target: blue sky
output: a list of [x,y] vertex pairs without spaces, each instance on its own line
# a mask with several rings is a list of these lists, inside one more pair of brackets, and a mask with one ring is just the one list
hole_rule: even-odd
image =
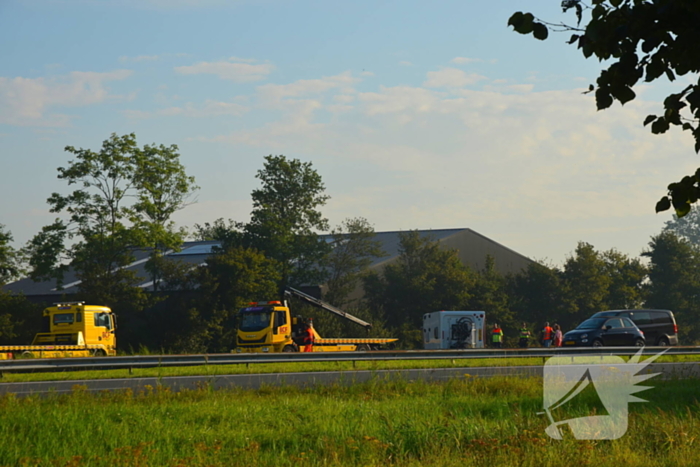
[[44,201],[52,192],[69,190],[56,177],[56,168],[67,163],[66,145],[96,149],[112,133],[136,133],[139,144],[178,144],[185,167],[201,187],[195,203],[175,215],[176,222],[186,227],[223,217],[247,221],[251,208],[250,195],[265,154],[281,154],[311,162],[322,176],[331,199],[323,210],[333,226],[350,217],[366,217],[378,231],[469,227],[529,257],[561,264],[581,239],[602,250],[614,248],[636,257],[671,214],[654,214],[653,207],[668,183],[697,168],[690,138],[678,132],[653,137],[641,124],[645,114],[658,112],[666,85],[640,87],[637,101],[597,113],[592,96],[580,94],[595,78],[600,65],[564,43],[569,35],[557,34],[543,42],[514,33],[506,25],[511,12],[528,9],[551,21],[572,20],[560,12],[559,1],[398,1],[52,0],[1,0],[0,9],[0,148],[4,169],[0,174],[0,219],[21,245],[54,218]]

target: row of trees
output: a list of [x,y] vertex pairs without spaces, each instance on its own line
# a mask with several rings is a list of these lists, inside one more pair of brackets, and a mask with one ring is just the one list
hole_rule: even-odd
[[[485,310],[490,322],[498,321],[512,338],[523,320],[536,331],[544,321],[559,322],[566,330],[600,309],[642,307],[670,308],[677,313],[683,342],[700,341],[700,329],[694,324],[700,287],[700,251],[688,238],[694,215],[669,223],[665,231],[653,238],[643,261],[612,250],[601,252],[582,242],[561,267],[535,263],[517,275],[501,276],[489,257],[483,270],[475,271],[462,264],[454,251],[443,250],[437,243],[412,231],[401,234],[400,257],[380,270],[368,271],[367,266],[384,255],[374,237],[374,230],[365,218],[346,219],[322,240],[317,233],[330,231],[321,209],[328,199],[323,181],[310,163],[269,155],[257,175],[261,187],[252,192],[253,209],[249,223],[220,219],[186,230],[175,228],[169,217],[187,204],[197,187],[180,162],[176,146],[137,146],[134,134],[107,139],[99,152],[69,147],[65,149],[77,158],[59,170],[59,178],[80,187],[67,195],[54,193],[48,200],[53,212],[66,214],[44,228],[20,251],[11,248],[11,233],[0,227],[0,277],[4,282],[19,276],[24,269],[34,280],[54,279],[60,285],[69,264],[77,275],[79,292],[75,298],[110,306],[120,315],[120,344],[136,349],[143,347],[175,351],[228,351],[234,344],[236,311],[249,302],[278,296],[285,286],[324,284],[324,300],[374,323],[373,335],[398,336],[405,347],[421,346],[422,314],[441,309]],[[0,338],[4,342],[26,342],[36,330],[40,305],[30,303],[22,297],[4,294],[0,296]],[[187,235],[196,240],[217,240],[220,245],[202,266],[165,259],[163,251],[178,249]],[[295,304],[295,312],[315,317],[316,326],[326,335],[351,336],[360,331],[351,324]],[[153,294],[136,285],[145,281],[128,268],[136,250],[145,248],[150,254],[146,268],[153,281]]]

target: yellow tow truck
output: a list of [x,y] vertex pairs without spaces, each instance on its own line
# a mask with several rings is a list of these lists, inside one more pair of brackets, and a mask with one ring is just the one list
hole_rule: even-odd
[[12,345],[0,346],[0,359],[13,359],[19,356],[31,358],[46,358],[112,356],[116,355],[116,315],[112,313],[111,309],[104,306],[86,305],[82,302],[57,303],[43,311],[46,332],[41,332],[36,335],[31,345]]
[[[384,346],[397,342],[397,338],[322,338],[313,327],[311,319],[305,320],[299,316],[293,317],[286,300],[251,303],[249,307],[242,308],[239,312],[236,353],[259,353],[296,352],[300,351],[303,331],[307,325],[310,326],[314,335],[313,352],[350,351],[358,351],[381,350]],[[363,327],[369,331],[372,325],[335,307],[291,287],[286,287],[285,296],[295,297],[309,304],[351,321]]]

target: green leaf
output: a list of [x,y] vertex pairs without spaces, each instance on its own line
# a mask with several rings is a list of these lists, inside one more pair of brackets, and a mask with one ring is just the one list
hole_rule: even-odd
[[611,106],[613,102],[613,98],[607,88],[598,88],[595,92],[597,109],[602,110],[607,108]]
[[662,199],[657,202],[655,210],[656,213],[664,211],[669,210],[671,206],[671,202],[667,196],[664,196]]
[[621,103],[623,106],[627,102],[633,100],[636,96],[635,92],[629,87],[626,86],[616,89],[615,96]]
[[544,24],[540,23],[534,23],[533,26],[533,34],[536,39],[542,40],[546,40],[548,36],[548,30],[546,26]]
[[533,26],[534,16],[530,13],[523,14],[522,12],[516,12],[509,18],[508,25],[513,26],[515,31],[522,34],[528,34],[533,32]]
[[649,115],[645,118],[644,122],[644,126],[646,126],[657,118],[655,115]]
[[678,218],[681,218],[685,216],[690,212],[691,206],[688,202],[675,209],[676,210],[676,214]]
[[662,134],[666,132],[669,128],[669,124],[663,117],[659,117],[651,126],[651,130],[653,134]]
[[518,11],[519,12],[516,12],[509,18],[508,23],[509,26],[513,26],[516,30],[522,22],[523,20],[523,16],[524,16],[522,12]]

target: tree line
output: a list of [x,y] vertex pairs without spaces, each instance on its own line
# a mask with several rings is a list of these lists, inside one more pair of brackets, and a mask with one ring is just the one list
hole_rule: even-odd
[[[135,135],[111,136],[98,151],[66,147],[66,151],[76,157],[57,172],[73,191],[52,194],[47,201],[52,211],[61,216],[43,228],[21,249],[11,247],[12,233],[0,225],[0,279],[3,284],[26,275],[37,281],[51,281],[60,289],[69,266],[79,280],[77,295],[68,298],[110,306],[119,316],[119,341],[121,349],[179,352],[227,352],[235,345],[236,311],[252,301],[280,298],[285,286],[322,285],[324,300],[374,324],[371,335],[399,337],[402,348],[422,346],[422,314],[439,310],[483,310],[506,331],[506,345],[515,343],[517,330],[524,321],[535,333],[545,321],[558,322],[566,331],[598,310],[646,307],[670,309],[676,313],[682,343],[700,342],[700,330],[696,324],[696,298],[700,289],[700,249],[688,233],[698,218],[692,215],[669,222],[661,233],[653,237],[640,258],[632,258],[615,250],[601,251],[582,241],[561,267],[536,262],[520,273],[503,276],[497,272],[493,258],[487,257],[484,270],[476,271],[461,263],[455,251],[443,249],[433,240],[411,230],[400,234],[399,257],[378,271],[367,267],[387,254],[382,251],[371,224],[364,218],[349,218],[333,229],[320,211],[329,198],[322,179],[311,163],[276,155],[267,156],[256,176],[261,185],[251,193],[253,207],[249,223],[220,219],[187,229],[176,228],[170,216],[192,202],[198,187],[181,163],[177,146],[137,145]],[[28,343],[38,328],[42,304],[32,303],[23,296],[0,293],[0,343]],[[359,327],[295,302],[293,313],[312,317],[322,335],[345,337],[359,336]],[[168,259],[166,252],[178,250],[186,239],[217,242],[203,266]],[[146,270],[149,278],[139,277],[130,267],[138,250],[147,252]],[[153,292],[140,286],[148,278]]]

